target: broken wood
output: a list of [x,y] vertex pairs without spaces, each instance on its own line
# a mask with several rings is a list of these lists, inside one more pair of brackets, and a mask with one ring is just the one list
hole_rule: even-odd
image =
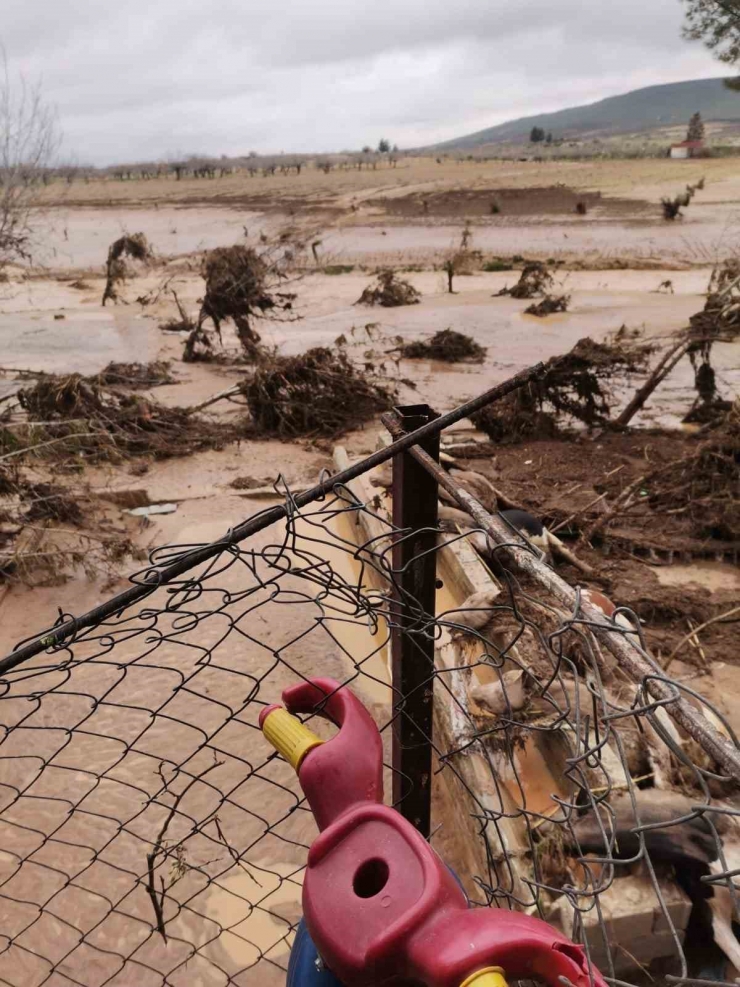
[[643,385],[638,390],[625,408],[615,420],[615,424],[620,427],[626,427],[638,411],[642,409],[649,397],[688,351],[690,343],[684,338],[669,350],[659,362]]
[[697,636],[698,632],[722,620],[724,620],[740,612],[740,607],[735,607],[724,613],[714,617],[694,628],[680,640],[666,660],[663,666],[664,671],[668,669],[671,664],[682,647],[693,638]]
[[596,578],[596,574],[594,569],[586,563],[581,560],[572,552],[556,537],[549,532],[548,544],[553,555],[557,555],[578,569],[585,575],[591,578]]
[[236,384],[214,395],[197,405],[189,407],[187,410],[190,414],[198,412],[222,400],[235,396],[241,392],[241,384]]
[[[576,591],[532,553],[530,548],[512,544],[510,528],[503,519],[491,514],[472,496],[457,486],[451,478],[441,474],[437,482],[451,493],[461,508],[467,511],[497,546],[497,552],[515,568],[534,579],[575,615],[578,602],[590,632],[614,657],[620,666],[650,701],[659,700],[670,717],[714,759],[729,776],[740,783],[740,750],[726,740],[704,715],[682,698],[677,688],[661,679],[665,671],[609,621],[599,609],[578,599]],[[426,468],[437,475],[437,464],[416,445],[409,452]],[[394,416],[384,415],[381,419],[396,440],[401,437],[402,430]]]
[[592,538],[604,528],[619,512],[623,507],[627,507],[634,492],[647,480],[645,475],[639,477],[625,488],[616,499],[610,508],[581,534],[579,540],[587,543],[591,542]]

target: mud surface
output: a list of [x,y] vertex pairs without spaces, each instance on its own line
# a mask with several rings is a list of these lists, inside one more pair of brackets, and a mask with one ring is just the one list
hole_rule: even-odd
[[650,203],[638,200],[603,198],[599,192],[583,192],[561,186],[551,187],[462,189],[451,191],[416,192],[406,196],[398,196],[368,200],[368,206],[382,209],[390,216],[447,218],[504,216],[509,217],[543,217],[573,215],[579,202],[589,211],[598,208],[600,218],[619,218],[651,215]]
[[[692,440],[684,436],[645,432],[637,435],[604,434],[596,441],[542,441],[499,447],[494,461],[472,460],[464,464],[485,473],[511,497],[538,517],[598,573],[598,582],[592,583],[619,605],[631,607],[641,620],[647,644],[654,655],[666,658],[693,627],[732,610],[740,595],[740,573],[736,563],[740,543],[696,537],[683,514],[650,510],[651,484],[647,484],[641,496],[600,535],[594,548],[578,539],[587,526],[588,506],[613,484],[624,489],[641,476],[692,451]],[[738,614],[712,624],[700,633],[703,655],[694,643],[682,648],[680,657],[707,672],[715,660],[740,667],[737,639]],[[575,568],[563,565],[563,576],[572,583],[589,583]]]

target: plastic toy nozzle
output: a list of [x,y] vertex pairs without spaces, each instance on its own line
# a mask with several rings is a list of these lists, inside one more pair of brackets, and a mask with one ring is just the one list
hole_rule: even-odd
[[271,706],[262,711],[260,715],[260,726],[266,738],[279,753],[289,762],[297,773],[304,758],[308,752],[324,743],[321,739],[310,730],[296,717],[280,706]]

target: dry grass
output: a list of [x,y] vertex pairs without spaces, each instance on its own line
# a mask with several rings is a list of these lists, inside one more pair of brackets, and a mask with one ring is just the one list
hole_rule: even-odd
[[[600,189],[604,194],[633,198],[637,189],[639,196],[652,202],[672,192],[679,182],[698,183],[704,175],[710,190],[717,183],[738,180],[736,160],[728,158],[682,161],[663,159],[561,161],[530,162],[524,167],[512,167],[512,162],[499,160],[463,162],[442,158],[439,165],[433,157],[401,158],[392,176],[408,184],[438,183],[447,187],[471,186],[526,188],[560,183],[585,191]],[[299,175],[251,176],[242,171],[208,183],[188,177],[179,182],[169,177],[123,182],[93,178],[87,183],[77,182],[70,189],[62,182],[41,190],[44,204],[99,206],[107,207],[111,204],[149,205],[167,203],[190,205],[231,202],[235,205],[246,203],[270,207],[287,195],[297,199],[305,198],[309,207],[317,199],[332,199],[388,186],[388,168],[333,170],[328,175],[312,167],[306,167]]]

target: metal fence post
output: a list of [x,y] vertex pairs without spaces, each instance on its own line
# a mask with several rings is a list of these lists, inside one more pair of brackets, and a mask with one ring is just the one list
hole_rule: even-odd
[[[397,613],[391,641],[394,700],[393,739],[393,802],[402,814],[426,837],[430,835],[431,803],[434,635],[420,632],[435,613],[436,579],[436,534],[429,530],[436,527],[438,516],[438,493],[436,481],[407,451],[393,458],[393,523],[397,528],[409,530],[409,534],[393,545],[393,567],[396,581],[395,594]],[[404,430],[411,431],[439,417],[427,404],[395,408],[399,423]],[[439,459],[439,434],[419,444],[435,460]]]

